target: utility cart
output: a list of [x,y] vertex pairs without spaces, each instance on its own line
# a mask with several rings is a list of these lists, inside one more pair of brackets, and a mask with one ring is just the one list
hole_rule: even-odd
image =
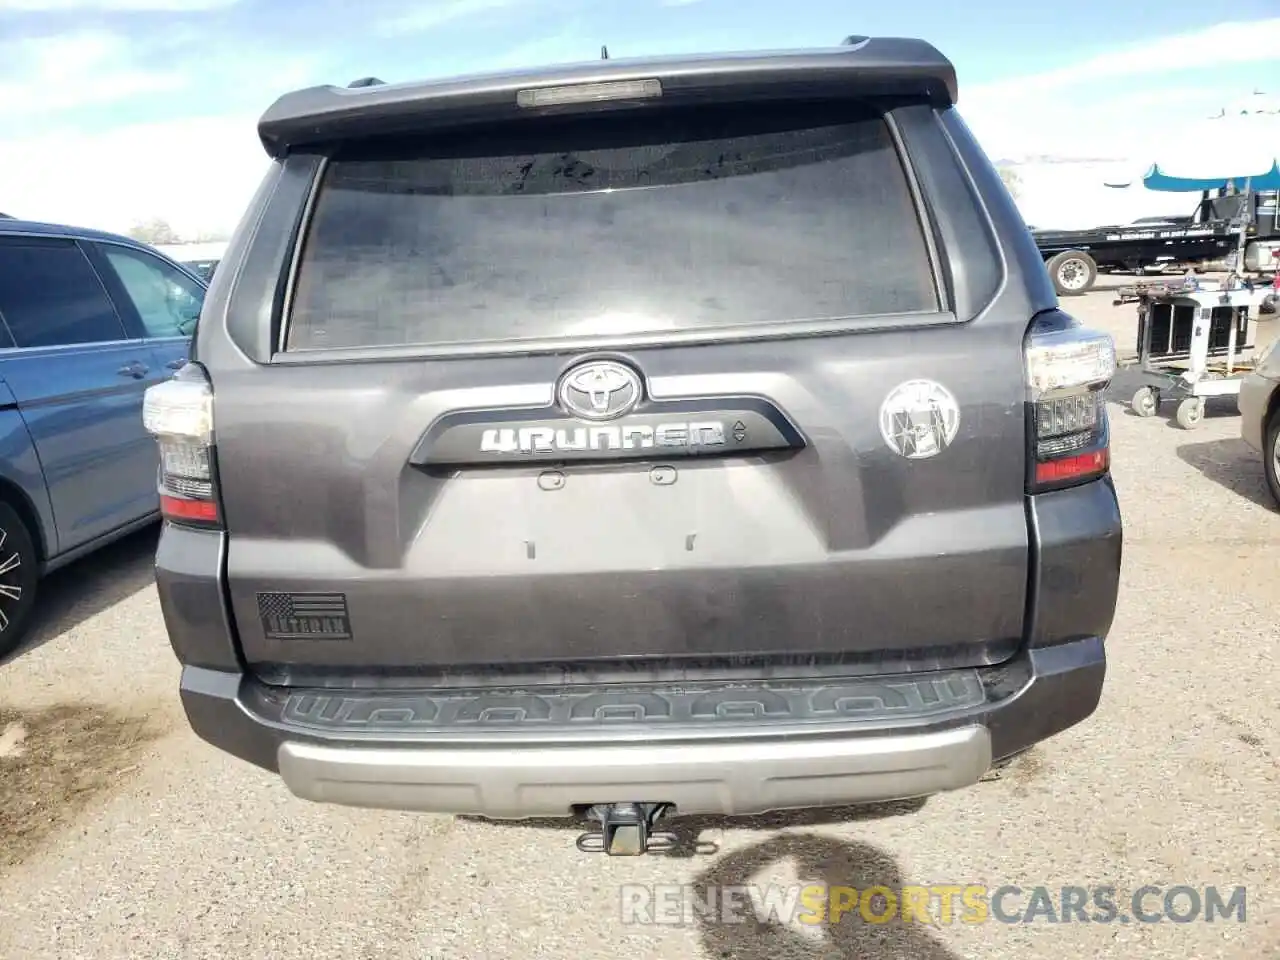
[[1208,281],[1189,276],[1179,283],[1150,283],[1121,288],[1116,303],[1136,303],[1138,307],[1137,359],[1120,365],[1137,367],[1143,384],[1132,397],[1131,409],[1142,417],[1156,416],[1163,401],[1177,401],[1176,422],[1185,429],[1194,429],[1202,420],[1207,397],[1238,396],[1243,377],[1252,369],[1256,323],[1250,315],[1272,288],[1232,275],[1221,281]]
[[1138,366],[1143,383],[1131,400],[1132,409],[1141,416],[1155,416],[1163,400],[1177,400],[1176,420],[1185,429],[1194,429],[1202,420],[1207,397],[1238,396],[1242,380],[1252,368],[1256,325],[1250,317],[1272,291],[1263,283],[1245,279],[1239,273],[1251,260],[1260,263],[1280,226],[1273,196],[1280,190],[1280,158],[1275,157],[1273,133],[1252,117],[1212,120],[1213,128],[1179,148],[1168,169],[1154,163],[1141,181],[1146,189],[1161,192],[1201,194],[1201,210],[1211,210],[1228,235],[1234,235],[1234,249],[1227,255],[1230,273],[1222,282],[1202,281],[1192,273],[1176,284],[1140,284],[1121,290],[1118,302],[1138,303]]

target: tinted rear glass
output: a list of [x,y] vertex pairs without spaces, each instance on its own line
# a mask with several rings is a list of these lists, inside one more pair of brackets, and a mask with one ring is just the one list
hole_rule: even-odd
[[0,242],[0,311],[16,346],[25,348],[75,345],[125,340],[127,334],[98,275],[77,244],[70,240],[18,240]]
[[286,344],[289,349],[500,341],[655,332],[938,310],[939,306],[920,222],[884,118],[859,106],[843,103],[741,108],[526,124],[483,133],[348,147],[329,162],[301,257]]

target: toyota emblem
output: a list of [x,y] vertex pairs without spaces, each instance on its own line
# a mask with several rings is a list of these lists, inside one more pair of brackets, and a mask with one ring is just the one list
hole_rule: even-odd
[[598,360],[581,364],[567,372],[560,383],[558,398],[561,405],[567,412],[578,418],[596,421],[611,420],[622,416],[631,411],[641,399],[642,388],[640,378],[636,372],[624,364],[609,360]]

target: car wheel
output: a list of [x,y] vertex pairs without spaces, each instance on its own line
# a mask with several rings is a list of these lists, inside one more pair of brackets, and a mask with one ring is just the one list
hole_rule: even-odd
[[1270,493],[1278,508],[1280,508],[1280,407],[1272,413],[1266,427],[1264,449],[1264,473]]
[[38,579],[38,559],[32,534],[19,514],[8,503],[0,502],[0,658],[16,650],[22,641],[35,599]]

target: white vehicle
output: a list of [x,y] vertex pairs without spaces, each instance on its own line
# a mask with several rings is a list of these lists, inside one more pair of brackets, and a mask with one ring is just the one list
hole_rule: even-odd
[[152,245],[157,250],[191,270],[207,281],[211,276],[224,254],[227,246],[226,241],[199,243],[159,244]]

